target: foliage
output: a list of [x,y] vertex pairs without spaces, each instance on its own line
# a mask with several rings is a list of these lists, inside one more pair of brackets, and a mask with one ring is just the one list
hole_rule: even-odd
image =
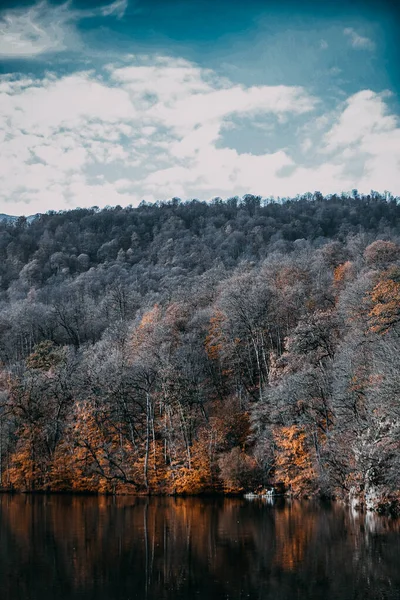
[[370,507],[397,502],[400,488],[400,349],[399,344],[400,294],[400,207],[396,199],[375,194],[354,197],[334,195],[325,199],[318,193],[280,201],[249,196],[210,203],[177,201],[127,208],[87,209],[41,215],[30,221],[0,222],[0,411],[1,487],[14,489],[185,494],[248,491],[262,486],[282,484],[295,495],[357,495]]

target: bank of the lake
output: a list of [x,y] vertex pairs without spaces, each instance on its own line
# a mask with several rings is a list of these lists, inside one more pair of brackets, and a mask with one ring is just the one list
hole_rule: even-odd
[[25,490],[5,488],[0,488],[0,495],[47,496],[107,497],[120,498],[128,497],[142,499],[149,498],[193,498],[213,500],[229,499],[243,499],[247,501],[256,501],[269,503],[290,502],[312,501],[316,504],[321,503],[330,503],[350,507],[352,511],[361,513],[369,512],[396,518],[400,516],[400,499],[399,494],[389,494],[384,490],[372,489],[360,492],[353,489],[348,493],[343,493],[329,497],[325,495],[316,494],[309,496],[297,496],[281,488],[277,493],[273,488],[256,492],[231,491],[227,492],[205,492],[196,494],[182,493],[178,494],[152,493],[144,491],[138,492],[125,487],[123,491],[110,490],[101,492],[90,490],[76,490],[78,491],[45,489],[35,490]]

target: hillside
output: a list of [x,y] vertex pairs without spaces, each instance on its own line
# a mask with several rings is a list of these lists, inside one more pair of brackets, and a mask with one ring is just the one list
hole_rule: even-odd
[[24,490],[71,490],[164,493],[236,492],[281,483],[295,495],[353,496],[373,509],[396,507],[399,498],[400,474],[400,203],[392,196],[352,194],[324,198],[320,193],[278,202],[252,196],[207,202],[169,202],[132,208],[85,209],[0,221],[0,318],[2,487]]

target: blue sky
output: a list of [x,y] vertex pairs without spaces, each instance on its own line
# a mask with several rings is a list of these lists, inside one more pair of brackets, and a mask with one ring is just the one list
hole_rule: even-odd
[[212,1],[140,0],[45,2],[34,3],[3,0],[0,15],[0,136],[2,148],[0,166],[0,213],[25,214],[83,206],[127,205],[173,197],[206,199],[251,193],[279,197],[318,190],[327,193],[347,191],[356,188],[363,192],[388,190],[400,196],[399,51],[395,36],[400,16],[390,3],[329,1]]

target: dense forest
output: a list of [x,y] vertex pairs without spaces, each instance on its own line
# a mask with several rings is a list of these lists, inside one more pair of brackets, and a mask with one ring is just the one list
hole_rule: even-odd
[[0,221],[0,477],[1,489],[188,494],[211,492],[235,493],[280,484],[295,496],[349,497],[368,508],[381,509],[400,505],[400,201],[387,193],[353,194],[324,197],[319,193],[279,201],[251,196],[208,202],[174,200],[135,208],[80,209]]

